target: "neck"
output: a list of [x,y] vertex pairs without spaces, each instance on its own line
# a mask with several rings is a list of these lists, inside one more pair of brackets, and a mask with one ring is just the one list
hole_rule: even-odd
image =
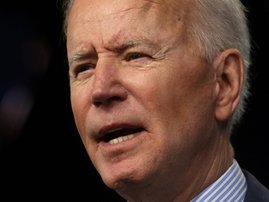
[[229,141],[225,138],[224,140],[220,140],[214,143],[213,142],[213,146],[207,145],[205,149],[207,154],[202,156],[198,154],[196,159],[191,163],[185,174],[183,178],[184,182],[184,189],[173,199],[170,201],[177,202],[188,202],[190,201],[201,192],[225,173],[232,164],[233,162],[233,149]]
[[149,185],[138,188],[131,189],[125,194],[119,193],[130,202],[161,202],[165,201],[170,202],[188,202],[192,200],[192,199],[226,172],[227,169],[232,165],[233,159],[233,150],[231,145],[228,140],[227,136],[220,136],[223,137],[208,143],[209,144],[202,146],[204,147],[203,151],[199,151],[184,169],[185,170],[174,170],[174,172],[166,173],[157,177],[155,181]]

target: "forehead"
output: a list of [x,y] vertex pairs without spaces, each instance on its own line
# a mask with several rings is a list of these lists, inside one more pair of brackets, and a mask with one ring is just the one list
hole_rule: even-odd
[[156,32],[162,31],[165,32],[174,32],[176,28],[178,30],[180,24],[184,24],[183,22],[186,14],[187,0],[75,0],[69,14],[67,30],[67,38],[68,43],[78,47],[78,44],[86,43],[86,41],[101,41],[104,43],[108,43],[108,41],[115,41],[119,37],[123,38],[126,37],[137,37],[134,35],[144,36],[148,37],[149,36],[157,38],[161,36],[156,36]]
[[102,11],[102,15],[110,15],[114,13],[122,12],[127,11],[131,9],[140,9],[145,11],[150,10],[151,6],[159,9],[164,8],[170,7],[176,9],[176,5],[184,2],[182,1],[184,0],[74,0],[72,4],[72,10],[76,10],[78,9],[82,11],[83,9],[86,10],[91,11],[92,16],[99,17],[95,15],[101,12],[99,11]]
[[87,23],[96,22],[100,22],[114,18],[120,18],[126,15],[136,15],[136,17],[143,17],[148,14],[148,15],[153,14],[151,15],[159,16],[160,19],[164,18],[168,18],[173,19],[173,17],[178,18],[182,17],[187,3],[189,1],[183,0],[74,0],[71,10],[68,17],[69,21],[75,19],[79,19],[80,22],[89,22]]

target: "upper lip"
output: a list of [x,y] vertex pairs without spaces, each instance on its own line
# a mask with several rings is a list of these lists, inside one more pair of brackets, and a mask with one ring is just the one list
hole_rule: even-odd
[[114,124],[106,125],[100,128],[99,133],[98,131],[97,137],[98,141],[105,141],[107,142],[112,139],[117,137],[134,133],[144,130],[144,128],[140,126],[131,124],[121,123],[123,124]]

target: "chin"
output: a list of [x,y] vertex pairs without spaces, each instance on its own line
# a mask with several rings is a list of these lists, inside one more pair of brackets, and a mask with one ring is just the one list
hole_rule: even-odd
[[110,173],[107,175],[101,175],[102,179],[106,185],[112,189],[116,190],[120,190],[122,189],[132,182],[137,180],[134,175],[133,172],[116,172],[118,173],[112,172],[114,173]]
[[132,168],[133,169],[127,168],[123,169],[113,170],[110,172],[106,172],[106,174],[101,174],[102,179],[105,184],[110,188],[114,190],[120,191],[125,190],[129,188],[135,187],[140,184],[148,178],[141,168],[137,170]]

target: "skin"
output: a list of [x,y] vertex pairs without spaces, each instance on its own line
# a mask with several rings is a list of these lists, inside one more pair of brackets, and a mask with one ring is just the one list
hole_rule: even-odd
[[[75,0],[68,19],[67,34],[67,49],[70,72],[71,102],[75,120],[80,136],[93,163],[106,185],[115,190],[129,201],[189,201],[226,171],[232,163],[232,150],[229,140],[229,121],[239,101],[243,71],[242,59],[238,51],[234,49],[227,49],[217,56],[213,64],[209,64],[197,51],[196,47],[188,38],[186,26],[195,15],[189,14],[193,6],[191,1],[184,0],[172,1],[120,0]],[[113,145],[108,142],[112,137],[106,133],[113,130],[121,130],[116,135],[122,134],[121,128],[127,128],[127,134],[133,133],[133,137]]]

